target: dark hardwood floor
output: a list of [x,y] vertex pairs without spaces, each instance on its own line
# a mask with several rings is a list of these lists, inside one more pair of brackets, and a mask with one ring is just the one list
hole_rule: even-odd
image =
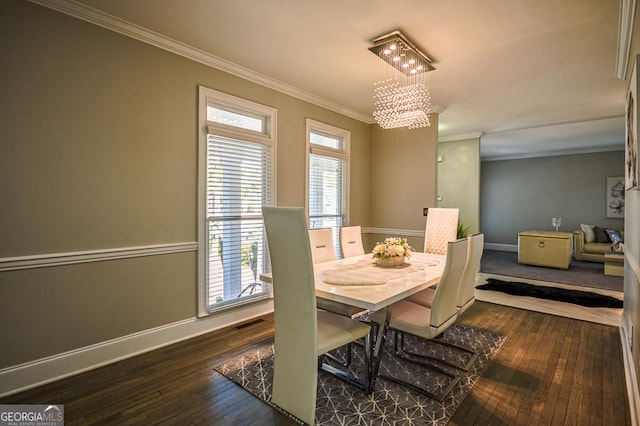
[[[507,342],[450,420],[449,425],[542,425],[563,424],[586,425],[631,425],[625,387],[621,347],[618,328],[477,301],[458,321],[463,324],[494,331],[508,336]],[[148,425],[152,424],[271,425],[290,425],[292,421],[215,372],[212,367],[224,357],[271,338],[273,334],[273,317],[269,314],[259,321],[214,332],[1,399],[0,404],[23,403],[43,404],[54,403],[64,404],[66,425],[87,424]]]

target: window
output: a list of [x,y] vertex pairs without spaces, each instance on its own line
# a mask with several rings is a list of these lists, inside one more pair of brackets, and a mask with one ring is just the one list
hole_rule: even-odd
[[350,132],[345,130],[309,119],[307,119],[307,168],[308,172],[307,179],[308,196],[307,200],[310,228],[332,228],[336,252],[340,257],[339,240],[339,228],[345,224],[348,212],[348,196],[347,192],[349,175],[349,156]]
[[203,315],[270,296],[270,291],[258,276],[269,268],[261,207],[273,203],[273,189],[276,110],[212,90],[200,87],[200,105],[199,206],[199,314]]

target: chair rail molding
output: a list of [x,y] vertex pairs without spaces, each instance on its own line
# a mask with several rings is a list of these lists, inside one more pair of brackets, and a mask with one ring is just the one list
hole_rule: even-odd
[[381,234],[392,235],[405,236],[420,237],[424,237],[424,230],[409,230],[403,229],[381,228],[375,228],[370,227],[366,228],[362,228],[362,232],[368,234]]
[[42,254],[0,258],[0,272],[56,266],[120,259],[195,251],[198,250],[198,242],[180,242],[174,243],[103,249],[82,251]]

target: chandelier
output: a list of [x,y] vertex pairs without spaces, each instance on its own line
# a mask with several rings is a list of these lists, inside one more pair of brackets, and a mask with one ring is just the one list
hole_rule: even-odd
[[431,64],[431,60],[423,53],[418,50],[400,31],[396,30],[388,34],[376,38],[369,50],[389,65],[384,66],[380,80],[375,83],[374,94],[374,110],[373,115],[376,121],[382,128],[386,129],[402,127],[415,128],[430,126],[429,115],[430,105],[429,82],[428,72],[435,69]]

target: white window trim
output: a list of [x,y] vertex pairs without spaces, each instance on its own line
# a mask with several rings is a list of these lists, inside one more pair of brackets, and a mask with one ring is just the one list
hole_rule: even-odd
[[[207,164],[202,159],[207,159],[207,136],[211,131],[220,136],[243,139],[248,138],[261,142],[272,147],[271,179],[272,185],[270,195],[273,205],[277,205],[276,196],[277,185],[276,176],[277,109],[272,108],[205,87],[199,85],[198,110],[198,192],[197,211],[198,223],[197,230],[198,252],[197,291],[198,317],[204,317],[212,314],[207,311],[206,292],[206,216],[206,186]],[[235,109],[240,108],[255,111],[269,117],[269,124],[264,134],[215,122],[208,122],[207,117],[207,104],[213,100],[216,105],[231,107]]]
[[[310,225],[309,210],[309,178],[310,154],[316,154],[339,158],[346,160],[345,217],[345,225],[348,225],[350,221],[350,168],[351,164],[350,157],[350,138],[351,132],[347,130],[308,118],[306,118],[306,130],[305,128],[306,140],[305,169],[305,186],[304,190],[305,208],[307,219],[307,224]],[[318,132],[341,137],[343,141],[343,145],[342,150],[333,149],[328,147],[313,145],[310,140],[310,133],[314,130]]]

